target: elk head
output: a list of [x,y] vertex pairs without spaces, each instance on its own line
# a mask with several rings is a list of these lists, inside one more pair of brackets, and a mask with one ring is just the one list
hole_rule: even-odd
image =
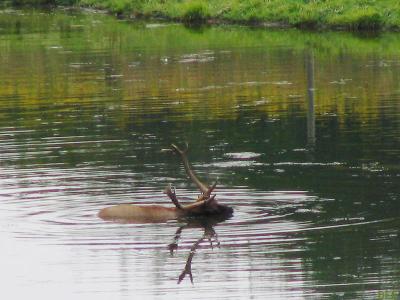
[[233,213],[233,209],[229,206],[218,203],[216,199],[216,195],[212,193],[216,187],[217,181],[210,186],[208,186],[201,182],[191,167],[187,157],[188,147],[187,143],[184,151],[174,144],[172,144],[171,147],[174,152],[179,155],[182,161],[187,175],[192,182],[197,186],[201,193],[198,198],[194,203],[184,206],[180,205],[176,197],[175,191],[170,186],[166,188],[165,192],[170,198],[175,205],[177,209],[182,211],[185,215],[192,216],[196,216],[200,215],[205,216],[219,216],[225,219],[230,217]]

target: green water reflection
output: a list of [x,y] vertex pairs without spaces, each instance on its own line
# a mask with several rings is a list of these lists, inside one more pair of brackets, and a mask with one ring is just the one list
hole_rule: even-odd
[[[359,36],[348,33],[321,33],[225,27],[192,29],[173,24],[155,24],[120,21],[108,16],[90,13],[9,11],[0,13],[0,98],[1,164],[25,168],[44,165],[56,168],[59,164],[72,168],[88,165],[111,166],[134,171],[143,180],[158,176],[179,176],[175,163],[158,151],[174,141],[188,141],[192,146],[192,159],[202,175],[211,178],[218,176],[223,186],[243,186],[262,191],[286,190],[290,191],[303,190],[314,196],[315,200],[306,205],[308,211],[289,217],[299,222],[309,222],[314,227],[361,222],[358,226],[334,228],[294,234],[306,238],[300,257],[315,293],[336,299],[362,297],[364,291],[393,290],[398,289],[400,249],[398,231],[400,155],[400,41],[398,33],[386,33],[376,36]],[[262,154],[254,161],[225,164],[229,152],[251,152]],[[309,90],[314,98],[311,107]]]

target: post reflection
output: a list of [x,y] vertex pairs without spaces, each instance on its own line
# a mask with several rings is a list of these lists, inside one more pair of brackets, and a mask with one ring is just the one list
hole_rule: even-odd
[[314,149],[316,141],[315,118],[315,96],[314,73],[314,56],[312,50],[309,50],[306,54],[305,60],[305,64],[307,77],[307,145],[310,150]]

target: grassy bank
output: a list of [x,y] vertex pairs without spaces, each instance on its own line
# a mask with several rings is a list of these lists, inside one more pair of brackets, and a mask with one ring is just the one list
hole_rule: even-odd
[[78,3],[80,1],[76,0],[2,0],[0,6],[7,6],[11,5],[20,6],[34,6],[53,5],[73,5]]
[[219,22],[276,25],[282,25],[311,28],[336,28],[353,30],[372,29],[396,30],[400,29],[400,1],[396,0],[207,0],[72,0],[11,0],[15,2],[43,2],[59,4],[70,4],[107,10],[112,13],[129,16],[142,17],[160,17],[190,23]]

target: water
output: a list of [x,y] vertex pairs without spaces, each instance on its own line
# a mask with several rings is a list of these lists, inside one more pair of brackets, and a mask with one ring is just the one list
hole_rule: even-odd
[[[136,297],[144,299],[392,299],[399,294],[400,246],[399,242],[400,64],[398,32],[364,37],[346,33],[318,33],[227,27],[192,29],[173,24],[130,22],[99,14],[62,11],[40,12],[7,10],[0,13],[0,236],[2,243],[0,254],[2,294],[14,299],[29,297],[47,299],[125,299]],[[167,184],[174,183],[179,198],[189,202],[197,196],[196,188],[186,180],[178,159],[162,151],[172,142],[183,144],[186,140],[191,145],[190,158],[199,175],[208,182],[219,179],[218,200],[235,208],[234,218],[218,223],[179,220],[161,224],[129,224],[106,222],[95,216],[102,207],[120,203],[171,205],[162,191]],[[188,273],[178,285],[178,279],[187,264],[192,258],[193,285]]]

